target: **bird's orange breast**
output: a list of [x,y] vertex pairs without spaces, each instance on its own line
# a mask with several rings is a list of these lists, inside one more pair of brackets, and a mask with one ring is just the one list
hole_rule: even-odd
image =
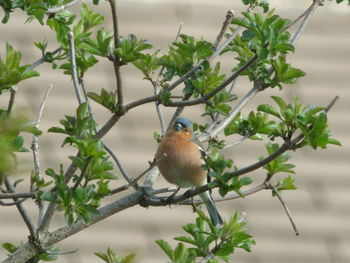
[[203,162],[201,158],[201,154],[198,148],[192,140],[179,135],[176,131],[174,131],[164,137],[159,146],[155,156],[156,160],[159,160],[158,165],[160,172],[167,181],[181,187],[187,187],[200,186],[206,184],[206,171],[202,168]]

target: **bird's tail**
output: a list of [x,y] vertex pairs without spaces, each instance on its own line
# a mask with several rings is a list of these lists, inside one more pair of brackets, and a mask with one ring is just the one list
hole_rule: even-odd
[[218,211],[213,200],[209,191],[208,191],[201,194],[200,195],[200,196],[205,203],[207,209],[212,222],[215,226],[219,224],[223,225],[223,220]]

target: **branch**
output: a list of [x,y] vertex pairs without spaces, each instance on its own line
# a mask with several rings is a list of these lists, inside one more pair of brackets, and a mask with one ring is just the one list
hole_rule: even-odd
[[16,92],[17,92],[17,88],[16,86],[12,86],[10,90],[10,98],[7,111],[7,113],[9,116],[12,112],[15,100]]
[[6,199],[23,198],[34,198],[36,193],[35,192],[19,193],[14,193],[10,192],[12,193],[0,193],[0,199]]
[[246,136],[244,136],[239,139],[233,142],[226,144],[224,148],[221,150],[224,150],[240,144],[244,142],[244,141],[248,139],[248,137]]
[[[26,69],[26,71],[30,71],[32,70],[41,64],[46,61],[46,57],[45,55],[43,56],[32,64]],[[63,49],[60,47],[58,48],[52,52],[51,51],[52,56],[61,51]]]
[[[172,117],[172,118],[168,125],[167,130],[168,130],[172,127],[173,127],[174,124],[176,120],[182,113],[185,107],[186,106],[178,106],[176,110]],[[191,94],[187,94],[189,93],[185,94],[185,96],[184,96],[182,101],[187,101],[191,96]]]
[[306,13],[303,19],[301,24],[291,40],[291,44],[294,45],[300,37],[305,27],[312,15],[315,11],[318,6],[322,4],[320,0],[313,0],[313,2],[311,6],[306,10]]
[[[240,195],[236,193],[228,195],[224,197],[219,197],[213,198],[214,202],[221,202],[225,201],[238,199],[243,198],[247,196],[251,195],[260,191],[263,190],[267,189],[266,183],[265,182],[246,190],[241,192],[241,195]],[[190,200],[187,199],[176,204],[181,205],[185,205],[202,204],[204,203],[202,199],[198,199]]]
[[11,206],[16,205],[20,203],[21,203],[27,199],[25,198],[21,198],[23,199],[18,199],[17,201],[11,202],[7,203],[9,202],[5,202],[1,200],[0,201],[0,206]]
[[72,70],[72,74],[73,82],[76,94],[79,104],[81,104],[86,101],[85,100],[84,96],[81,90],[80,84],[77,71],[76,61],[75,52],[74,35],[72,31],[71,31],[67,33],[68,39],[70,53]]
[[[100,208],[97,213],[93,214],[90,223],[85,223],[79,222],[74,224],[70,226],[66,226],[58,229],[48,234],[46,240],[44,240],[42,244],[44,248],[54,244],[81,231],[98,222],[106,218],[124,210],[138,204],[141,196],[141,191],[138,191],[127,196],[119,200],[115,201]],[[38,247],[29,241],[1,263],[23,263],[30,259],[36,255],[40,252]]]
[[201,103],[205,103],[207,101],[212,97],[222,90],[227,86],[235,79],[244,71],[252,65],[257,59],[258,57],[259,56],[255,55],[250,59],[241,67],[236,71],[227,79],[221,84],[219,86],[209,93],[203,96],[193,100],[188,101],[184,101],[172,102],[165,104],[165,106],[172,107],[185,106],[189,106],[196,105]]
[[[162,136],[164,136],[167,130],[166,131],[165,124],[164,115],[160,107],[160,103],[157,101],[155,101],[155,105],[156,107],[157,113],[160,123]],[[163,65],[158,75],[157,79],[155,83],[152,80],[152,83],[154,87],[154,92],[155,96],[159,96],[160,89],[159,80],[164,70],[165,66]],[[175,38],[175,42],[177,42],[179,36],[182,28],[183,23],[180,23],[177,33],[176,37]]]
[[129,185],[132,185],[132,181],[130,177],[127,174],[124,168],[119,160],[112,150],[104,143],[103,144],[105,149],[111,156],[113,160],[114,160],[118,167],[122,175]]
[[198,139],[203,142],[203,141],[207,141],[216,136],[225,129],[225,128],[235,117],[250,100],[261,90],[260,87],[254,86],[236,105],[231,111],[228,117],[226,118],[215,127],[212,130],[205,132],[198,136]]
[[213,45],[214,48],[216,49],[221,41],[231,22],[231,21],[235,15],[233,10],[228,10],[226,16],[219,34],[218,35],[214,44]]
[[[121,110],[122,106],[123,108],[123,98],[122,81],[120,71],[120,60],[117,56],[114,60],[113,58],[113,63],[115,74],[116,82],[117,88],[116,86],[117,96],[117,104]],[[116,0],[109,0],[109,3],[111,8],[113,24],[114,36],[114,47],[115,49],[118,45],[119,36],[118,19],[116,4]]]
[[[38,136],[34,135],[33,134],[32,144],[31,142],[31,147],[33,155],[34,165],[34,171],[36,175],[41,177],[40,168],[39,148],[38,143]],[[45,106],[45,103],[49,93],[53,86],[52,87],[52,83],[46,91],[39,107],[39,109],[37,113],[35,121],[36,123],[35,127],[38,128],[41,117]],[[33,187],[33,183],[31,180],[31,191],[34,191]]]
[[74,5],[80,2],[82,0],[74,0],[64,5],[50,8],[47,9],[46,13],[50,14],[54,14],[58,12]]
[[90,156],[86,161],[80,175],[79,179],[77,180],[72,188],[72,194],[74,193],[82,181],[84,177],[86,174],[88,168],[92,160],[92,159]]
[[282,31],[286,31],[287,30],[293,26],[300,20],[309,13],[312,8],[313,10],[313,7],[315,3],[315,1],[313,1],[313,2],[310,6],[309,8],[308,8],[299,16],[289,24],[282,29]]
[[[37,135],[33,135],[33,137],[31,145],[32,153],[33,153],[34,169],[35,177],[36,175],[39,179],[42,179],[40,168],[39,145],[38,142],[39,142],[38,137]],[[49,93],[53,86],[52,87],[52,83],[46,91],[39,107],[39,109],[36,116],[36,128],[40,127],[39,126],[39,123],[44,109],[45,103]],[[44,202],[41,200],[38,201],[39,212],[38,221],[38,225],[40,225],[43,219],[45,210]],[[32,177],[31,176],[30,187],[30,191],[35,191],[34,186],[34,181]]]
[[[23,205],[22,206],[22,202],[17,202],[18,199],[15,197],[13,197],[14,202],[16,202],[16,205],[18,210],[28,229],[31,237],[34,237],[35,233],[35,227],[27,211]],[[7,176],[6,175],[4,180],[7,190],[11,193],[15,193],[15,190]]]
[[297,237],[299,234],[299,233],[295,223],[288,208],[286,204],[281,196],[278,191],[273,184],[269,183],[268,186],[278,198],[282,205],[291,223],[293,228],[296,235]]

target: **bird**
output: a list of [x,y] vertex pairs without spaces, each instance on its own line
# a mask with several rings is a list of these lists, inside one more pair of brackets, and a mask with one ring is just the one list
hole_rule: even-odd
[[[201,158],[206,155],[204,149],[197,143],[195,141],[193,130],[193,124],[189,119],[181,117],[176,119],[174,124],[166,133],[159,145],[155,155],[155,159],[159,170],[162,176],[170,183],[176,185],[180,188],[188,188],[199,187],[207,184],[207,171],[203,168],[204,160]],[[218,211],[211,195],[210,191],[205,191],[199,195],[205,204],[212,222],[215,226],[219,224],[223,225],[223,220]]]

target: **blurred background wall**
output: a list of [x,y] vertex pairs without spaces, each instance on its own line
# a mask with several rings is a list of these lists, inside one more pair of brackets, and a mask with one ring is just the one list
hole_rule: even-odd
[[[258,263],[298,262],[319,263],[350,263],[350,211],[349,207],[350,193],[349,165],[350,147],[349,133],[350,129],[350,91],[349,87],[350,73],[350,15],[348,6],[335,4],[327,1],[324,7],[319,7],[297,45],[295,54],[290,58],[294,66],[307,71],[307,76],[294,85],[286,87],[283,91],[271,90],[258,95],[243,112],[248,112],[259,104],[272,102],[269,96],[276,93],[291,101],[294,95],[300,96],[302,103],[324,106],[337,94],[341,98],[328,115],[332,135],[343,143],[343,147],[330,146],[327,150],[314,151],[307,149],[294,153],[291,162],[297,165],[295,179],[299,190],[284,192],[284,198],[293,214],[301,235],[296,237],[279,201],[271,196],[271,192],[263,191],[242,200],[236,200],[218,204],[218,208],[227,219],[235,209],[247,212],[248,230],[258,242],[251,253],[237,251],[231,262]],[[180,227],[196,217],[189,207],[172,206],[160,208],[147,208],[135,207],[111,217],[60,243],[63,252],[79,248],[78,252],[71,255],[60,256],[57,262],[102,262],[92,253],[106,250],[107,246],[114,248],[121,255],[132,252],[138,253],[136,262],[160,263],[168,260],[153,241],[160,238],[175,244],[170,238],[185,234]],[[200,0],[119,0],[120,35],[132,33],[153,43],[156,49],[164,50],[174,39],[180,22],[184,23],[182,33],[204,38],[212,42],[220,29],[227,10],[232,9],[238,14],[243,10],[240,1],[222,0],[218,1]],[[120,158],[129,174],[135,176],[141,173],[148,165],[147,161],[152,160],[156,147],[152,132],[160,130],[153,104],[148,104],[133,110],[107,135],[105,140]],[[73,115],[77,104],[72,83],[69,77],[51,69],[49,65],[45,64],[38,67],[41,77],[25,81],[18,88],[17,107],[27,108],[34,116],[43,95],[49,84],[53,85],[40,126],[43,131],[54,125],[66,114]],[[0,24],[0,54],[4,54],[6,41],[23,53],[24,62],[30,64],[39,58],[40,54],[34,46],[33,41],[49,40],[49,50],[56,49],[55,34],[35,22],[25,25],[26,17],[20,12],[15,12],[7,25]],[[45,133],[40,139],[42,170],[51,167],[58,169],[60,163],[68,166],[67,155],[74,154],[74,149],[60,147],[64,137]],[[17,243],[26,241],[27,231],[14,207],[0,207],[0,244],[6,241]],[[88,72],[85,81],[88,90],[97,92],[102,88],[113,91],[115,82],[112,66],[108,61],[101,61],[94,69]],[[126,102],[154,93],[152,87],[142,79],[142,75],[131,67],[122,68]],[[241,167],[253,162],[265,153],[263,144],[247,142],[225,152],[226,156],[232,156],[237,166]],[[271,1],[277,8],[277,12],[292,19],[298,16],[312,1]],[[29,171],[32,167],[31,153],[20,154],[21,165],[19,174],[29,177]],[[101,126],[111,115],[97,104],[92,103],[95,115]],[[205,121],[200,115],[201,106],[187,109],[183,115],[199,122]],[[109,7],[106,1],[101,1],[99,9],[106,17],[106,28],[112,30]],[[236,89],[238,97],[244,95],[250,87],[246,79],[240,79]],[[253,179],[257,184],[264,178],[264,172],[259,170],[253,173]],[[62,213],[56,216],[52,230],[63,224]],[[223,71],[229,73],[230,59],[226,58],[222,60]],[[0,102],[2,107],[7,104],[8,95],[2,95]],[[28,201],[24,204],[35,214],[36,207]],[[159,178],[156,188],[168,185],[163,179]],[[166,116],[168,121],[173,110],[166,110]],[[5,258],[4,250],[0,250],[0,261]],[[124,184],[121,178],[114,185]],[[28,137],[27,146],[31,143]]]

